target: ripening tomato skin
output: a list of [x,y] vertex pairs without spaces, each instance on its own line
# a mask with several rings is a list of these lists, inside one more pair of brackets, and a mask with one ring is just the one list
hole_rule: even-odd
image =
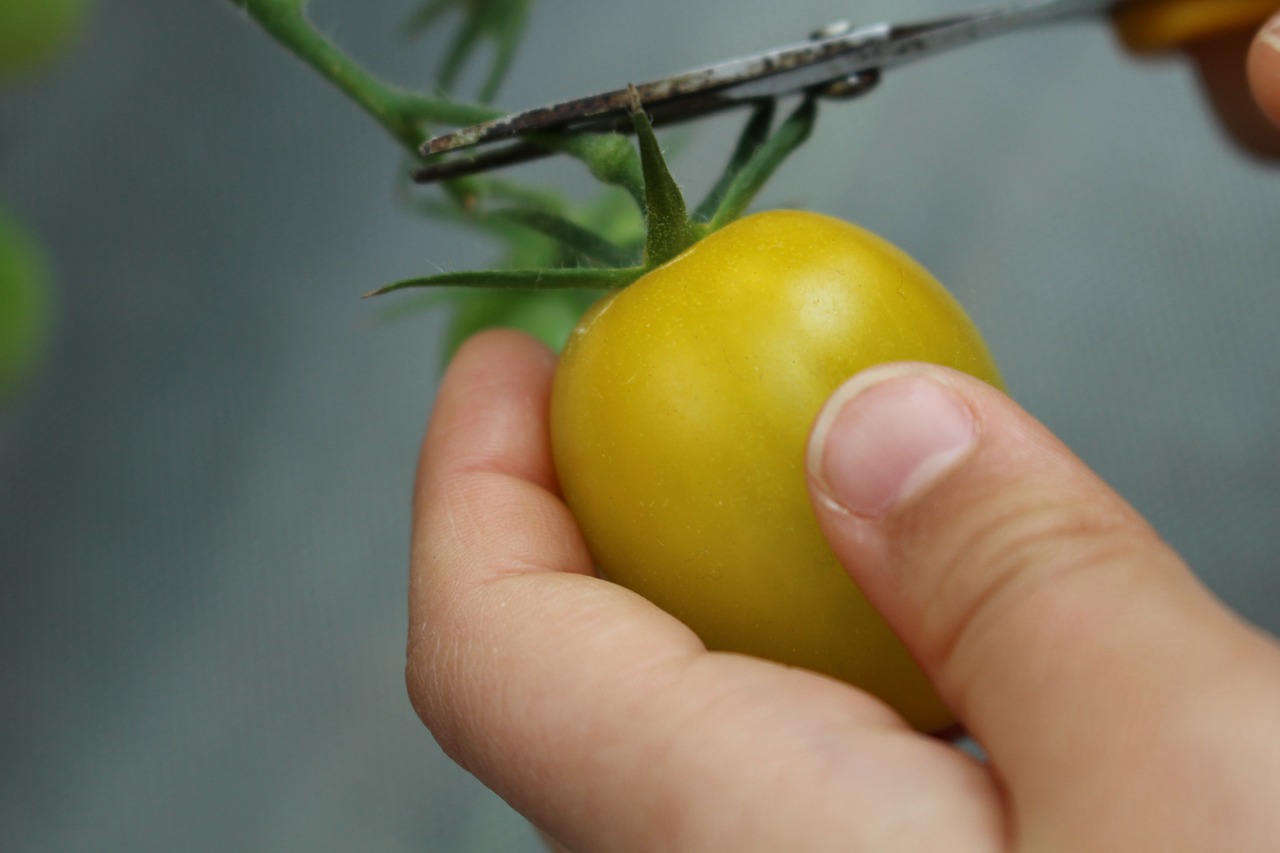
[[602,575],[641,594],[689,625],[710,648],[745,653],[823,672],[870,690],[923,730],[938,730],[953,721],[906,650],[862,596],[828,548],[809,504],[804,467],[807,434],[824,401],[844,380],[873,363],[920,359],[950,366],[998,384],[999,373],[975,327],[945,289],[905,253],[860,228],[829,217],[800,211],[771,211],[734,222],[591,309],[571,336],[556,373],[551,408],[552,450],[561,487]]

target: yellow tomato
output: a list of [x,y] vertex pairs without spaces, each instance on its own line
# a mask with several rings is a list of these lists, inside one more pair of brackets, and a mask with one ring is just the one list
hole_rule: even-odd
[[823,540],[808,499],[804,467],[807,433],[826,398],[846,379],[869,365],[898,360],[924,360],[949,365],[998,384],[998,371],[974,325],[947,291],[908,255],[871,233],[836,219],[801,211],[773,211],[736,221],[597,305],[571,335],[556,374],[551,411],[554,458],[560,484],[603,577],[635,590],[689,625],[710,648],[746,653],[836,676],[880,696],[922,731],[944,728],[952,719],[905,648],[862,596]]

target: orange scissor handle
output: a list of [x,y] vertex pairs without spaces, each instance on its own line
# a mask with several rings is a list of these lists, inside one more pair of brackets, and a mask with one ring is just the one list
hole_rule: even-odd
[[1120,7],[1113,15],[1114,24],[1122,42],[1129,51],[1141,54],[1158,52],[1182,47],[1192,42],[1258,26],[1280,10],[1280,0],[1139,0]]

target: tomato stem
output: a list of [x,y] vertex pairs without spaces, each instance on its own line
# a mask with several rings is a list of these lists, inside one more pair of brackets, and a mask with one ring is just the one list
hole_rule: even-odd
[[[419,148],[430,134],[432,125],[466,126],[499,117],[503,112],[490,107],[451,99],[421,95],[384,82],[359,65],[318,32],[304,13],[309,0],[229,0],[243,10],[276,40],[335,85],[376,120],[415,158],[419,156]],[[633,147],[619,134],[570,135],[546,133],[536,140],[584,162],[599,181],[624,188],[641,206],[644,202],[642,169]],[[490,93],[488,82],[482,97]]]
[[413,155],[426,137],[430,123],[462,125],[484,121],[499,116],[499,112],[487,107],[421,95],[386,84],[357,64],[318,32],[305,16],[306,0],[229,0],[241,8],[279,42],[334,84],[372,116],[401,144]]

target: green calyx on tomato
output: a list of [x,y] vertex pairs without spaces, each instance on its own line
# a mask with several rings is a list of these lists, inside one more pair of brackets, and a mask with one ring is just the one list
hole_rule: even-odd
[[[548,205],[544,198],[502,198],[501,183],[487,178],[468,178],[462,190],[452,187],[465,201],[457,207],[464,215],[491,223],[496,217],[555,241],[562,258],[574,258],[576,262],[499,270],[451,272],[396,281],[366,295],[374,296],[411,288],[486,287],[509,290],[614,290],[625,286],[680,254],[710,233],[739,217],[780,164],[809,136],[816,117],[815,101],[808,97],[778,128],[773,128],[774,103],[766,100],[752,113],[721,176],[703,202],[690,215],[681,191],[670,173],[642,104],[636,99],[631,113],[638,143],[637,147],[616,148],[622,137],[612,134],[572,136],[548,139],[547,144],[563,149],[589,147],[609,150],[608,158],[591,157],[597,177],[625,191],[635,202],[644,230],[629,229],[621,241],[601,232],[598,220],[591,229],[581,224],[561,205]],[[495,212],[479,210],[480,201],[496,198],[509,203]]]
[[551,406],[551,438],[559,484],[602,575],[649,598],[693,629],[710,649],[745,653],[829,674],[875,693],[921,730],[938,731],[953,721],[908,652],[854,585],[824,541],[808,499],[804,463],[807,435],[822,404],[845,379],[872,364],[916,359],[948,365],[999,385],[999,372],[981,337],[958,303],[925,269],[893,245],[853,225],[811,212],[772,211],[737,220],[593,307],[572,334],[557,369]]
[[[600,292],[625,286],[711,232],[738,218],[781,162],[809,135],[816,113],[814,101],[807,97],[789,118],[774,128],[775,101],[762,98],[748,122],[719,182],[690,215],[670,176],[641,105],[635,103],[633,117],[640,150],[622,133],[548,132],[528,140],[581,161],[608,190],[598,203],[584,208],[567,205],[560,197],[483,175],[445,181],[445,204],[412,204],[433,217],[497,235],[508,251],[497,269],[457,272],[402,280],[374,292],[382,293],[409,288],[432,288],[439,296],[413,302],[397,311],[446,302],[455,307],[450,341],[490,325],[513,325],[533,330],[554,346],[564,341],[573,322],[544,322],[592,302]],[[359,105],[414,159],[436,125],[462,126],[499,118],[503,113],[488,106],[510,66],[534,0],[421,0],[406,27],[412,35],[454,18],[460,23],[449,42],[432,95],[411,91],[380,79],[327,38],[307,17],[308,0],[229,0],[276,40]],[[481,103],[458,100],[448,93],[485,41],[493,43],[492,61],[477,94]],[[619,192],[635,204],[630,211],[608,206]],[[476,295],[479,287],[504,293],[503,297]]]
[[[491,177],[470,177],[445,184],[453,204],[418,203],[417,207],[435,218],[463,222],[499,235],[511,249],[502,269],[443,273],[395,282],[366,295],[371,296],[420,287],[439,293],[456,305],[445,354],[471,334],[489,326],[513,327],[532,332],[557,350],[564,344],[581,311],[603,292],[624,287],[683,252],[710,233],[739,218],[782,162],[808,138],[816,119],[816,102],[808,97],[779,125],[774,127],[775,102],[764,99],[751,114],[719,179],[692,213],[669,170],[652,127],[638,99],[631,105],[637,145],[618,134],[552,135],[545,143],[582,159],[609,189],[599,202],[585,210],[575,210],[552,194],[515,191],[512,185]],[[502,296],[485,296],[480,289],[501,290]],[[578,313],[565,318],[564,306],[575,306]],[[410,308],[441,301],[430,296]],[[620,198],[634,203],[628,208],[614,203]],[[565,321],[548,324],[546,318],[555,316]],[[497,201],[500,207],[488,210],[487,204]]]

